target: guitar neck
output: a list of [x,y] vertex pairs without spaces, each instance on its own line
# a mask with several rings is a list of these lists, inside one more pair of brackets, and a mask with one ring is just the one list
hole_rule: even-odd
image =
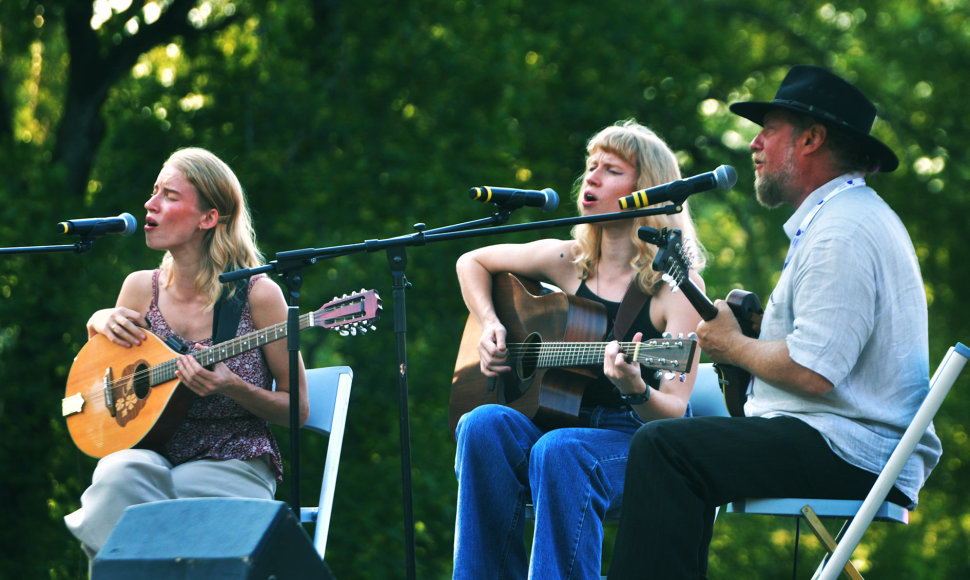
[[709,321],[713,319],[717,316],[718,310],[705,294],[696,287],[693,282],[688,279],[679,285],[679,289],[684,293],[684,295],[695,309],[705,321]]
[[[509,349],[521,359],[528,358],[535,367],[540,368],[575,367],[593,365],[601,365],[605,354],[606,342],[551,342],[535,344],[530,343],[508,344]],[[658,343],[653,341],[641,342],[619,342],[620,350],[633,362],[638,362],[647,366],[677,370],[689,363],[692,341],[673,340],[669,342]]]
[[[207,367],[287,337],[287,322],[282,322],[263,329],[217,344],[207,349],[190,353],[202,366]],[[153,366],[149,368],[152,386],[175,379],[176,364],[177,358]],[[313,313],[307,313],[299,316],[299,329],[302,331],[310,326]]]

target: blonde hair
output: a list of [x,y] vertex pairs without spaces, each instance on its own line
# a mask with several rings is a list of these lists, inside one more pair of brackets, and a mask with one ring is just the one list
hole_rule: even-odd
[[[637,169],[637,191],[681,179],[681,175],[675,155],[663,140],[650,129],[633,119],[629,119],[604,128],[587,142],[587,158],[595,152],[600,151],[618,155]],[[706,262],[703,248],[696,236],[696,231],[686,201],[681,212],[670,215],[642,216],[632,219],[630,225],[630,239],[638,251],[630,265],[636,273],[636,281],[641,290],[649,294],[655,294],[661,282],[662,272],[653,271],[651,264],[658,251],[657,246],[641,241],[637,234],[639,228],[643,226],[681,230],[686,250],[696,271],[701,271]],[[578,245],[578,252],[574,260],[581,279],[587,279],[594,270],[600,258],[602,239],[602,226],[598,224],[580,224],[573,227],[572,234]],[[574,192],[578,209],[582,209],[581,188],[589,164],[583,174],[577,179]]]
[[[216,209],[219,217],[215,227],[205,231],[202,243],[203,250],[200,270],[195,279],[196,290],[206,298],[206,310],[211,309],[219,299],[225,286],[231,296],[236,289],[233,283],[222,284],[217,278],[223,271],[255,267],[263,264],[263,257],[257,246],[249,209],[243,189],[237,177],[228,165],[211,152],[200,148],[184,148],[173,153],[165,163],[179,170],[195,188],[200,211]],[[159,267],[171,282],[172,255],[167,250]]]

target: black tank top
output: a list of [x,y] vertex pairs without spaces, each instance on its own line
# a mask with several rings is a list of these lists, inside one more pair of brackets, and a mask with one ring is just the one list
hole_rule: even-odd
[[[599,378],[587,385],[582,400],[581,406],[589,408],[598,406],[618,408],[625,405],[611,382],[604,376],[600,374]],[[620,341],[630,341],[636,332],[643,332],[643,341],[655,338],[660,338],[662,333],[654,327],[650,318],[650,307],[652,296],[648,295],[647,299],[631,325],[626,336],[620,337]],[[606,309],[608,323],[605,340],[611,340],[614,323],[621,303],[606,300],[593,293],[583,280],[576,292],[576,296],[603,304]],[[643,376],[648,385],[653,388],[658,388],[659,382],[654,372],[643,368]]]

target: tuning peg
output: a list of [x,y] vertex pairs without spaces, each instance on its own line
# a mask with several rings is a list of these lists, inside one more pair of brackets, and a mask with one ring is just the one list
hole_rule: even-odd
[[662,334],[662,338],[667,339],[671,339],[673,335],[669,332],[665,332]]
[[347,336],[349,335],[349,331],[344,329],[340,330],[338,332],[340,336]]
[[695,340],[696,342],[697,336],[695,332],[694,332],[690,332],[687,337],[688,337],[689,340]]
[[679,376],[679,381],[683,383],[686,379],[686,377],[685,373],[681,373]]

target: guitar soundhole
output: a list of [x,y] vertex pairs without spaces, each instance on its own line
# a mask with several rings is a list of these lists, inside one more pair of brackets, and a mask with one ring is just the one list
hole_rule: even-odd
[[147,397],[151,388],[150,379],[150,374],[147,369],[147,365],[139,364],[136,368],[134,375],[133,373],[132,387],[135,394],[139,399],[143,399]]
[[532,379],[538,366],[538,347],[541,342],[541,338],[538,334],[534,333],[528,336],[520,347],[521,349],[514,357],[512,364],[512,372],[503,374],[500,378],[501,386],[498,399],[501,404],[509,404],[521,398],[528,390]]
[[536,333],[532,333],[527,337],[523,343],[523,348],[517,361],[516,370],[521,381],[527,381],[531,379],[535,373],[538,366],[539,352],[539,348],[541,344],[541,337]]

